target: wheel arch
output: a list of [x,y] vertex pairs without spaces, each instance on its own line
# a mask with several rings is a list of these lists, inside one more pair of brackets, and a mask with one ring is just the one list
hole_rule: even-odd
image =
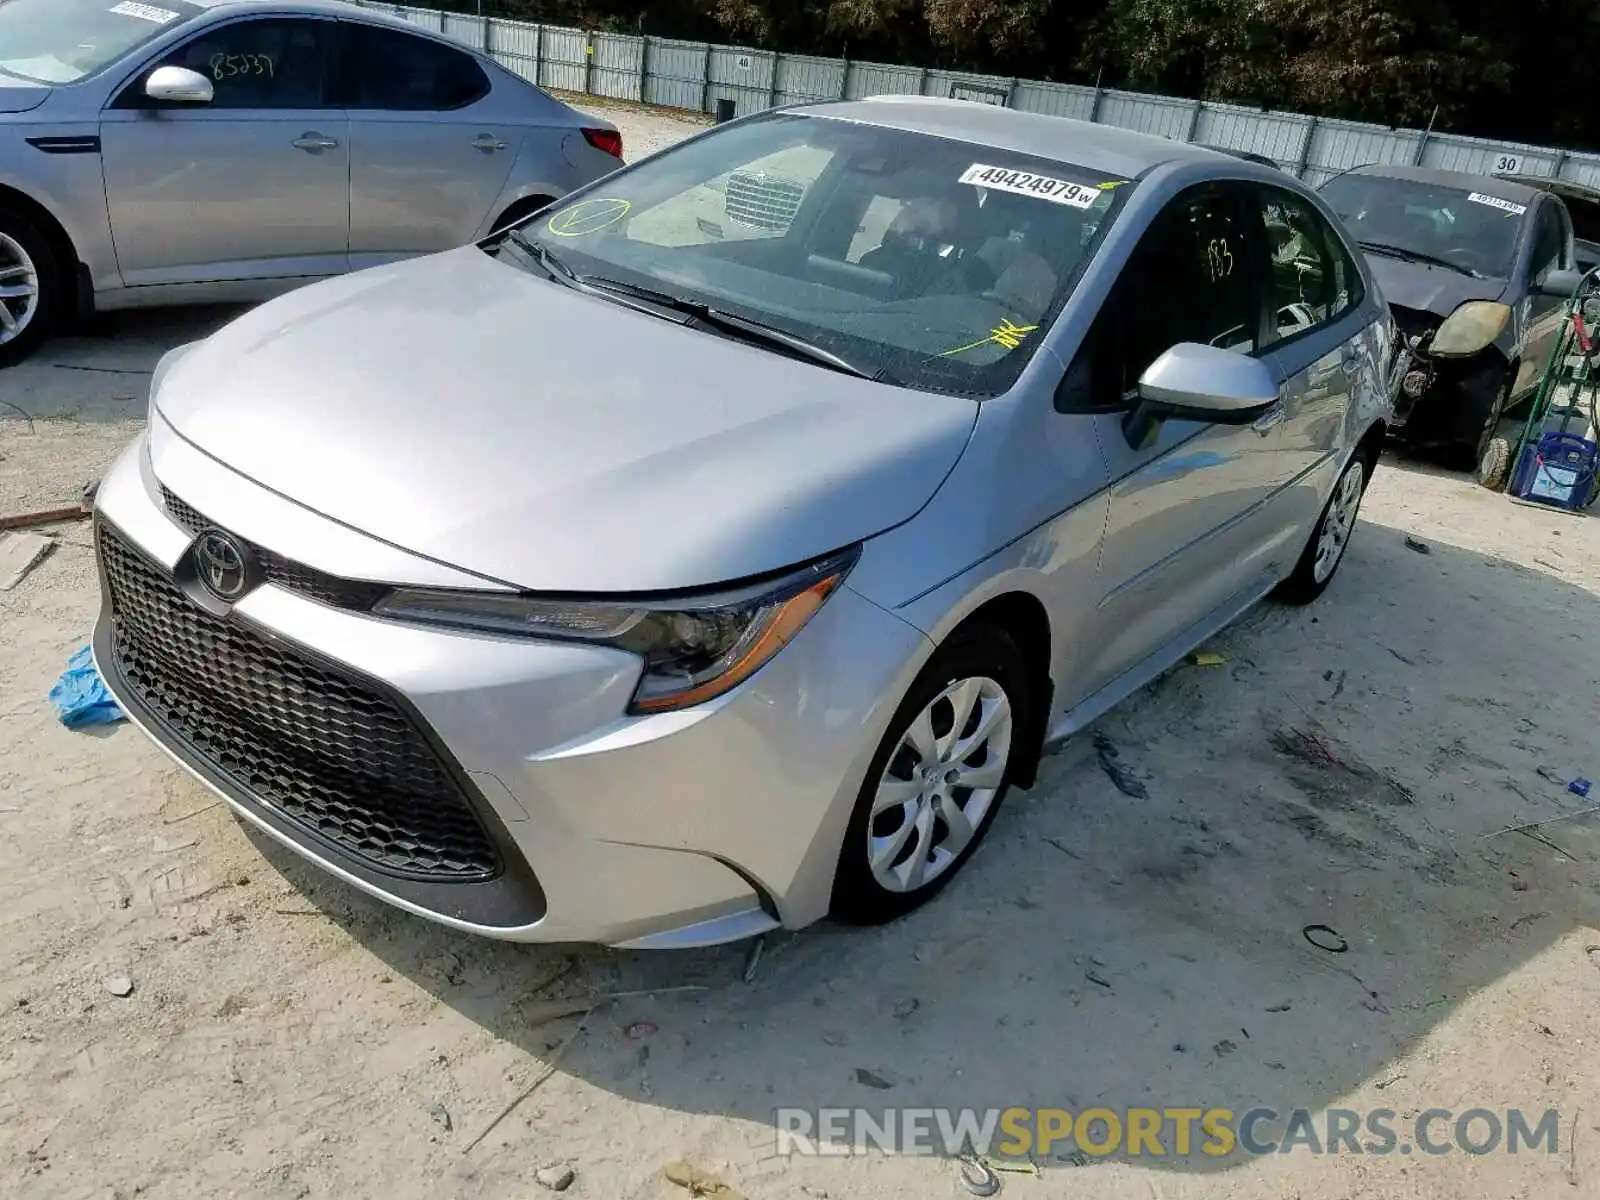
[[0,180],[0,207],[13,209],[28,218],[50,242],[66,277],[67,299],[66,311],[68,315],[82,310],[88,298],[81,294],[84,283],[81,261],[76,245],[65,227],[48,207],[28,193]]
[[534,188],[500,203],[483,228],[482,235],[486,237],[495,234],[513,221],[521,219],[556,201],[560,196],[551,188]]
[[945,645],[964,635],[976,633],[986,628],[1000,630],[1015,642],[1028,668],[1032,699],[1029,724],[1020,757],[1014,761],[1012,782],[1018,787],[1029,788],[1036,780],[1053,703],[1054,682],[1051,673],[1052,632],[1047,611],[1037,596],[1022,590],[1008,590],[987,599],[961,618],[940,643]]

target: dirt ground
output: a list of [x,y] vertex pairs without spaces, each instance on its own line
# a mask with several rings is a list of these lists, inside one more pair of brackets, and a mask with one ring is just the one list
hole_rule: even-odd
[[[505,945],[460,937],[372,902],[254,835],[127,723],[89,734],[60,727],[45,696],[97,611],[97,590],[85,526],[56,526],[57,549],[0,604],[0,1192],[19,1198],[529,1197],[538,1167],[571,1164],[574,1196],[650,1200],[689,1195],[661,1179],[664,1163],[685,1157],[757,1199],[967,1196],[946,1158],[777,1157],[772,1122],[776,1106],[1395,1108],[1560,1110],[1558,1153],[1171,1158],[1138,1162],[1044,1156],[1038,1177],[1006,1174],[1004,1195],[1142,1200],[1600,1197],[1600,817],[1575,817],[1519,834],[1496,830],[1576,813],[1587,804],[1538,772],[1600,777],[1600,522],[1516,506],[1453,475],[1389,457],[1376,477],[1344,569],[1324,600],[1303,611],[1264,605],[1212,644],[1224,665],[1175,669],[1098,725],[1149,795],[1135,800],[1115,788],[1087,737],[1050,759],[1035,790],[1014,795],[964,877],[918,915],[879,931],[822,927],[770,939],[751,973],[745,946],[673,956]],[[121,315],[1,375],[0,423],[0,512],[71,502],[140,425],[149,371],[162,348],[206,333],[230,313]],[[631,148],[693,126],[621,110]],[[1308,924],[1331,925],[1349,945],[1342,955],[1313,949],[1301,934]],[[126,999],[106,990],[113,974],[133,981]],[[534,1092],[479,1140],[514,1099]]]

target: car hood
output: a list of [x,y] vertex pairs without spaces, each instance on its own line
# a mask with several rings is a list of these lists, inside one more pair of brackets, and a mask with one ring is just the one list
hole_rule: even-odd
[[28,112],[38,107],[47,99],[51,91],[50,87],[16,79],[0,72],[0,114],[11,114]]
[[1367,253],[1367,261],[1385,299],[1391,304],[1446,317],[1462,303],[1471,300],[1499,300],[1508,286],[1504,280],[1474,278],[1446,268],[1410,262],[1376,253]]
[[906,521],[925,504],[958,460],[976,421],[977,402],[869,382],[698,331],[582,294],[499,262],[472,246],[308,286],[242,316],[173,362],[160,382],[155,407],[182,437],[246,477],[321,514],[415,553],[528,589],[594,592],[675,590],[735,580],[816,557]]

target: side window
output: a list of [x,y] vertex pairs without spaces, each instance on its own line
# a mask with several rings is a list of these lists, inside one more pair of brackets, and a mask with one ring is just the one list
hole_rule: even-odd
[[1210,188],[1178,198],[1149,228],[1125,266],[1084,348],[1093,355],[1092,365],[1077,366],[1068,378],[1080,377],[1090,390],[1090,408],[1118,407],[1136,390],[1140,377],[1155,359],[1178,342],[1197,342],[1249,354],[1257,350],[1259,309],[1252,280],[1252,246],[1242,216],[1239,194],[1232,188]]
[[345,45],[338,74],[340,98],[345,107],[357,110],[403,111],[451,111],[465,107],[489,94],[490,80],[478,62],[470,55],[437,42],[400,31],[353,23],[344,23]]
[[1530,279],[1538,280],[1550,270],[1560,266],[1565,244],[1565,230],[1558,205],[1550,200],[1540,204],[1530,271]]
[[[209,109],[316,109],[324,106],[323,87],[328,42],[335,28],[334,22],[297,19],[244,20],[208,30],[152,66],[179,66],[198,72],[212,81],[215,95]],[[131,91],[142,98],[143,75]]]
[[1342,315],[1358,298],[1359,276],[1336,235],[1310,202],[1279,189],[1263,189],[1260,196],[1263,239],[1270,261],[1268,296],[1271,326],[1277,339],[1289,338],[1324,325]]

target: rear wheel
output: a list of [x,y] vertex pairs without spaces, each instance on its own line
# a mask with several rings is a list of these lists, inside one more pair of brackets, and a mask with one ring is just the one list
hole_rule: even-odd
[[18,362],[30,355],[50,333],[64,307],[66,296],[66,277],[48,240],[24,214],[0,207],[0,366]]
[[1025,758],[1023,742],[1033,728],[1028,670],[1016,643],[999,629],[979,628],[960,633],[934,656],[901,703],[869,768],[841,848],[831,909],[837,919],[859,924],[879,924],[908,913],[936,895],[968,860],[989,828],[1010,785],[1014,765]]
[[1300,605],[1309,603],[1319,598],[1328,587],[1342,560],[1355,526],[1367,479],[1366,461],[1358,454],[1352,458],[1341,476],[1293,572],[1276,590],[1275,596],[1286,603]]

